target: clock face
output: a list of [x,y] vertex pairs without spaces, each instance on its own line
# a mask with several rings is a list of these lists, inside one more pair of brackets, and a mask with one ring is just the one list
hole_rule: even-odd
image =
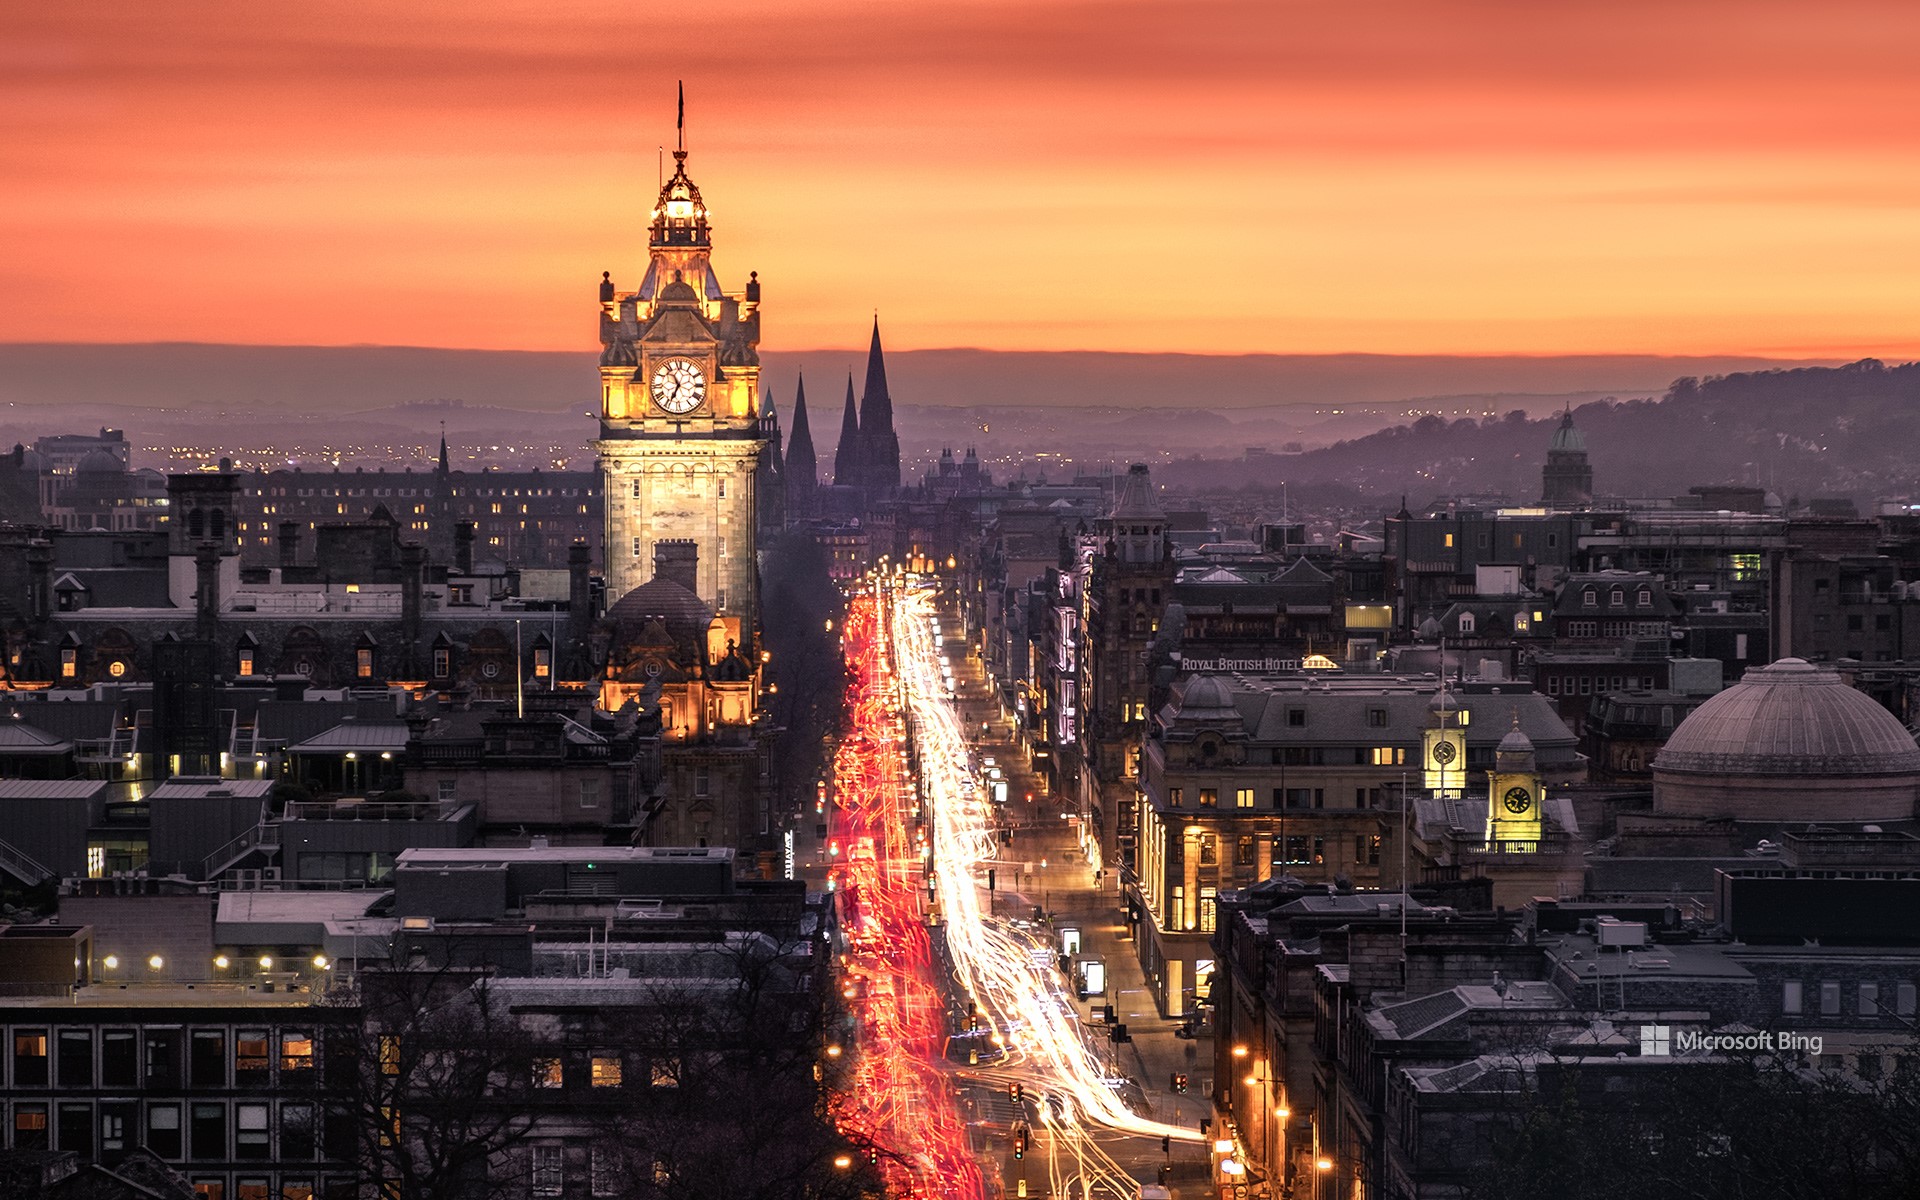
[[1435,763],[1444,768],[1452,763],[1456,756],[1456,748],[1452,742],[1442,741],[1435,744],[1432,751],[1432,757]]
[[698,364],[684,358],[675,358],[661,362],[651,378],[651,394],[654,401],[662,410],[675,415],[687,414],[700,405],[704,399],[706,384],[704,372]]
[[1532,805],[1532,797],[1528,788],[1516,786],[1508,790],[1504,796],[1504,806],[1510,812],[1517,815],[1527,812]]

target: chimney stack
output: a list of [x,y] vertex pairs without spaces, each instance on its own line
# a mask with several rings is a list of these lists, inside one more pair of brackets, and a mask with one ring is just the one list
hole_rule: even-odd
[[461,521],[456,524],[454,532],[454,570],[459,575],[471,575],[473,571],[473,549],[475,537],[475,524],[471,521]]
[[697,595],[698,545],[691,539],[666,539],[656,543],[654,550],[654,577],[676,583]]

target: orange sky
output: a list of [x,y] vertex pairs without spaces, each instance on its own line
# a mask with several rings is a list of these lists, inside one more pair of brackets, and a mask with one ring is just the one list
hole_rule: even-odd
[[1920,4],[1845,0],[1328,0],[711,0],[703,5],[576,0],[278,4],[67,0],[0,11],[0,340],[369,343],[545,349],[591,348],[598,272],[637,282],[659,143],[672,141],[674,79],[687,80],[692,171],[714,211],[718,267],[736,288],[756,268],[766,285],[766,347],[857,346],[876,307],[894,347],[1397,353],[1657,352],[1920,356]]

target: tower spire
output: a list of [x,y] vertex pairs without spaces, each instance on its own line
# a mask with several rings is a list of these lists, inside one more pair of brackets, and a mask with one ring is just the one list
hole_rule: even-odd
[[864,475],[862,457],[861,431],[856,405],[852,373],[849,371],[843,414],[842,428],[835,458],[834,481],[836,486],[864,486]]
[[817,467],[815,451],[811,435],[802,373],[797,384],[791,430],[788,436],[786,456],[789,480],[804,478],[809,486],[816,480]]
[[677,130],[677,157],[684,157],[686,151],[685,138],[685,112],[684,81],[678,81]]
[[899,442],[894,427],[892,406],[886,375],[884,357],[876,313],[872,330],[864,391],[861,400],[859,421],[864,455],[862,467],[865,484],[873,488],[891,490],[900,487]]

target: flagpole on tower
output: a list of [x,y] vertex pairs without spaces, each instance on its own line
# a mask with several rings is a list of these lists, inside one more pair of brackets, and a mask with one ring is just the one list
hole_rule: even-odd
[[683,155],[685,151],[684,121],[685,111],[684,82],[680,81],[678,85],[678,100],[677,123],[678,149]]

